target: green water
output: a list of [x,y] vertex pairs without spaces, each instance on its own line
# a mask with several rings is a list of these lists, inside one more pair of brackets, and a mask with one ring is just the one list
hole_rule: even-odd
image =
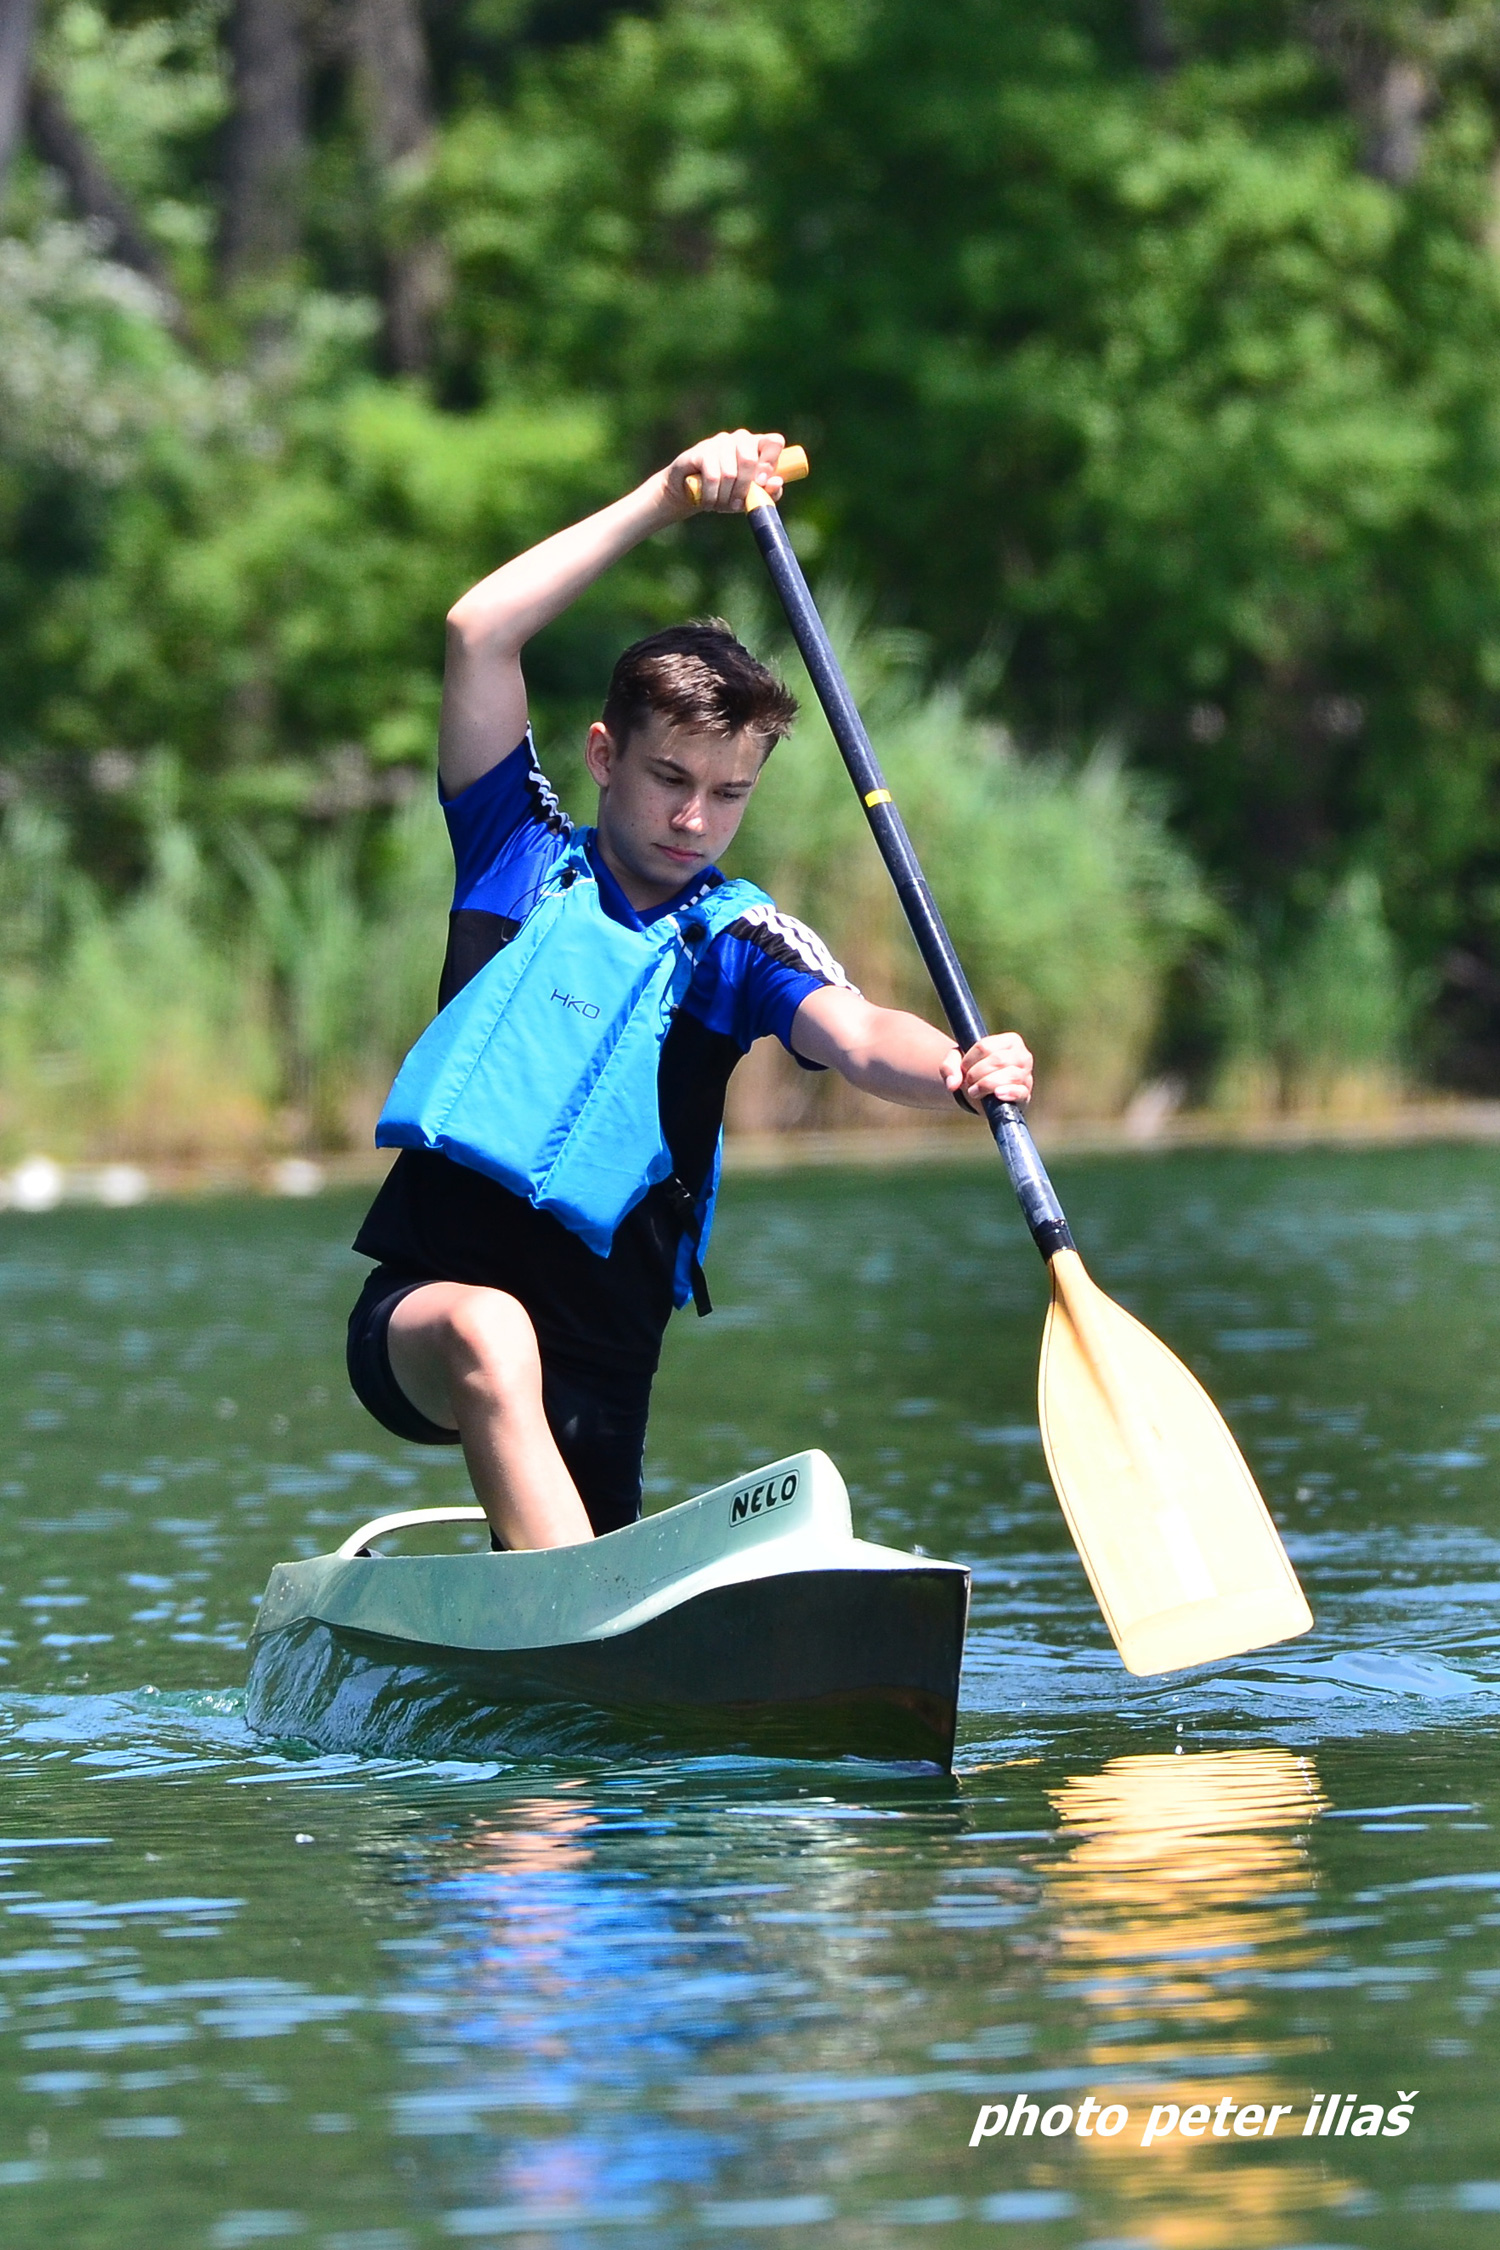
[[[869,1769],[730,1761],[423,1766],[290,1753],[251,1737],[242,1721],[242,1642],[271,1563],[329,1547],[364,1514],[460,1496],[455,1459],[388,1440],[346,1397],[340,1357],[356,1202],[240,1203],[0,1219],[0,1777],[0,2243],[126,2250],[289,2242],[333,2250],[426,2250],[455,2244],[844,2245],[1474,2246],[1500,2241],[1495,2002],[1500,1992],[1500,1782],[1492,1751],[1500,1702],[1500,1158],[1479,1150],[1407,1154],[1207,1155],[1069,1165],[1059,1180],[1094,1271],[1187,1357],[1228,1411],[1283,1527],[1319,1619],[1308,1640],[1161,1685],[1127,1679],[1109,1648],[1046,1484],[1032,1405],[1042,1276],[991,1170],[733,1182],[715,1257],[716,1319],[675,1324],[648,1464],[653,1506],[815,1441],[841,1463],[862,1533],[971,1562],[977,1590],[953,1783]],[[980,2107],[1026,2093],[1055,2119],[1090,2096],[1129,2110],[1119,2135],[968,2139]],[[1416,2090],[1407,2133],[1304,2139],[1309,2097],[1336,2090],[1384,2109]],[[1141,2141],[1153,2105],[1212,2107],[1225,2133]],[[1231,2120],[1283,2102],[1275,2140],[1235,2138]]]

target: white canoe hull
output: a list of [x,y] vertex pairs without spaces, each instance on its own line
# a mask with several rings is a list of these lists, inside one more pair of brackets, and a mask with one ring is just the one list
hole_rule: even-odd
[[619,1738],[692,1748],[809,1756],[853,1755],[951,1766],[969,1582],[966,1569],[856,1540],[843,1481],[825,1454],[810,1451],[767,1467],[585,1546],[526,1553],[405,1556],[343,1554],[280,1565],[273,1571],[250,1643],[249,1719],[261,1731],[343,1750],[472,1756]]

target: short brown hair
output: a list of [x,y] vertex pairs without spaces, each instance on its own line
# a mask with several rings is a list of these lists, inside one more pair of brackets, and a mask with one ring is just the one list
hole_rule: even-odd
[[781,681],[740,643],[725,620],[710,618],[658,631],[629,647],[615,664],[601,719],[617,744],[623,747],[633,729],[654,711],[674,725],[725,736],[746,732],[758,737],[767,753],[789,732],[798,712],[797,701]]

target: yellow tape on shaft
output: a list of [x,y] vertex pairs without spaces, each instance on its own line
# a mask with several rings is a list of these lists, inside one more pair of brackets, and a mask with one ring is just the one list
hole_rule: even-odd
[[879,804],[894,802],[892,794],[888,789],[880,788],[865,794],[863,801],[867,808],[872,808]]

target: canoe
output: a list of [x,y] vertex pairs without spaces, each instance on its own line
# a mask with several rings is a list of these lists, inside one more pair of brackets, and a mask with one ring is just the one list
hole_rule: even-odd
[[815,1449],[775,1462],[588,1544],[533,1552],[385,1554],[375,1542],[404,1530],[483,1517],[477,1507],[422,1510],[373,1519],[334,1552],[273,1569],[251,1639],[247,1718],[260,1733],[361,1753],[464,1757],[582,1748],[626,1738],[670,1749],[914,1761],[950,1771],[970,1583],[966,1568],[856,1539],[845,1484],[828,1456]]

